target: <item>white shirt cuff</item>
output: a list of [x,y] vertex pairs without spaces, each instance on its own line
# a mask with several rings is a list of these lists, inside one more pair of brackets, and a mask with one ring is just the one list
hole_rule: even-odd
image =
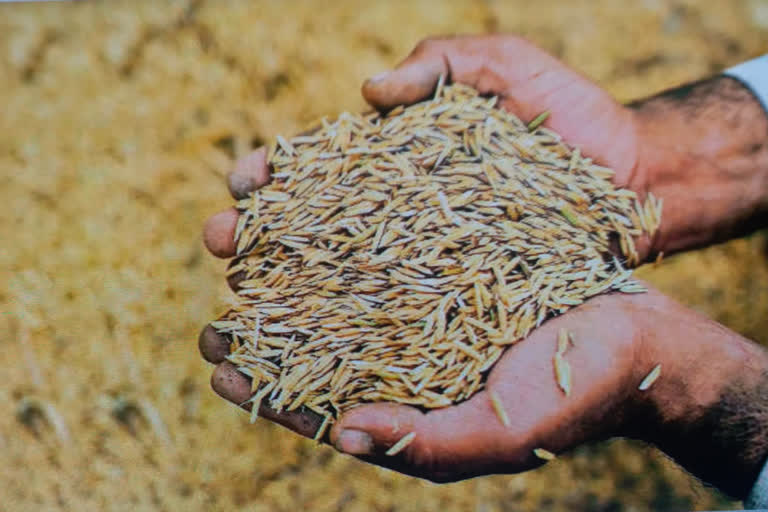
[[738,80],[751,90],[751,91],[761,103],[767,114],[768,112],[768,54],[749,61],[748,61],[726,70],[723,74],[730,77]]

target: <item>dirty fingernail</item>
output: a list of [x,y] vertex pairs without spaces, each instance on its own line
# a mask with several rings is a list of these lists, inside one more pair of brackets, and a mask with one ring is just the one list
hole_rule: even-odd
[[343,430],[339,435],[334,446],[341,452],[353,455],[370,455],[373,451],[373,441],[370,435],[364,432],[357,430]]

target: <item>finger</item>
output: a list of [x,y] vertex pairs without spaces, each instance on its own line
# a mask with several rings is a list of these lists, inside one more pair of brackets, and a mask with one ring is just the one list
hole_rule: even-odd
[[[218,365],[211,376],[211,386],[216,393],[223,398],[245,409],[250,411],[252,404],[246,403],[251,396],[251,381],[246,376],[239,372],[235,366],[227,362]],[[289,429],[294,432],[306,437],[313,438],[323,422],[323,418],[317,414],[310,411],[304,411],[300,412],[294,411],[278,413],[264,404],[259,407],[259,416]]]
[[434,91],[440,76],[448,72],[446,62],[438,55],[432,55],[412,54],[394,70],[389,72],[380,74],[368,80],[363,84],[362,93],[365,100],[376,109],[387,110],[399,105],[409,105],[425,99]]
[[252,192],[269,182],[269,167],[266,160],[267,156],[267,148],[263,147],[238,160],[233,170],[228,177],[228,185],[231,195],[236,199],[242,199],[247,197]]
[[[362,406],[348,411],[332,429],[330,439],[340,451],[358,456],[364,460],[409,474],[436,481],[449,481],[492,472],[501,472],[508,462],[498,443],[510,434],[495,416],[486,392],[480,392],[470,400],[457,405],[424,413],[413,407],[388,403],[381,403]],[[409,434],[414,434],[413,441],[399,453],[389,457],[386,452]],[[529,464],[537,463],[531,460]]]
[[514,44],[522,46],[527,44],[520,39],[510,36],[464,37],[426,39],[421,42],[408,57],[393,70],[376,76],[365,82],[362,91],[364,98],[373,106],[381,110],[386,110],[399,105],[413,104],[426,98],[434,92],[441,75],[445,76],[446,81],[460,82],[473,86],[482,94],[492,93],[498,95],[503,95],[509,85],[509,79],[502,63],[506,61],[506,68],[512,60],[509,56],[503,55]]
[[215,256],[222,258],[226,258],[234,256],[236,251],[236,247],[234,238],[239,212],[234,208],[230,208],[226,210],[214,215],[207,220],[203,232],[203,238],[206,248]]
[[209,323],[201,332],[198,339],[198,348],[203,358],[209,362],[214,364],[218,364],[226,360],[226,356],[230,354],[230,340],[225,336],[217,332]]
[[[427,39],[418,44],[412,53],[393,70],[376,76],[364,83],[362,91],[364,97],[373,107],[383,110],[420,101],[431,95],[442,73],[448,81],[471,85],[482,94],[498,95],[500,105],[524,120],[531,120],[544,111],[559,112],[574,112],[575,104],[589,115],[596,104],[609,104],[613,101],[609,95],[580,74],[566,67],[551,55],[522,38],[508,35],[490,35]],[[545,121],[544,125],[564,134],[572,133],[571,139],[581,146],[595,136],[582,126],[585,116],[567,115],[554,115]],[[610,141],[615,134],[615,126],[605,131]]]

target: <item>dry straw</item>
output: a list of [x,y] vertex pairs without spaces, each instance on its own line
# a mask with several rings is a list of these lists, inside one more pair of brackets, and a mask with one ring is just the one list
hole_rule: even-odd
[[[279,411],[306,408],[326,417],[323,431],[340,412],[363,403],[388,400],[433,409],[465,400],[484,387],[484,378],[507,346],[525,338],[537,326],[594,296],[612,291],[643,292],[625,267],[639,263],[633,238],[657,230],[662,204],[651,197],[642,205],[632,191],[613,188],[610,171],[568,147],[557,134],[539,125],[546,116],[527,125],[466,85],[452,85],[439,88],[434,99],[383,114],[343,114],[333,122],[324,120],[309,134],[287,139],[279,137],[268,158],[273,169],[273,183],[238,203],[237,252],[241,258],[229,273],[244,273],[234,308],[213,326],[233,339],[229,360],[253,380],[253,405],[263,403]],[[622,249],[623,263],[610,250],[615,245]]]

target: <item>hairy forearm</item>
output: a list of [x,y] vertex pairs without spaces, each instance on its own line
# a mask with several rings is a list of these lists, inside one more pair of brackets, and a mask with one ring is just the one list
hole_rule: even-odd
[[652,258],[659,252],[671,253],[712,244],[745,234],[768,224],[768,117],[759,102],[740,82],[728,77],[718,77],[669,91],[631,105],[637,115],[640,144],[639,170],[644,176],[645,190],[664,200],[663,222],[659,231],[652,242],[648,257]]
[[652,311],[647,311],[648,324],[644,330],[645,346],[652,347],[645,355],[648,367],[657,362],[662,363],[662,375],[647,392],[636,392],[644,406],[639,409],[639,415],[632,423],[638,427],[634,435],[656,444],[694,475],[736,497],[743,498],[754,482],[768,454],[768,351],[698,313],[685,309],[668,299],[660,299]]

